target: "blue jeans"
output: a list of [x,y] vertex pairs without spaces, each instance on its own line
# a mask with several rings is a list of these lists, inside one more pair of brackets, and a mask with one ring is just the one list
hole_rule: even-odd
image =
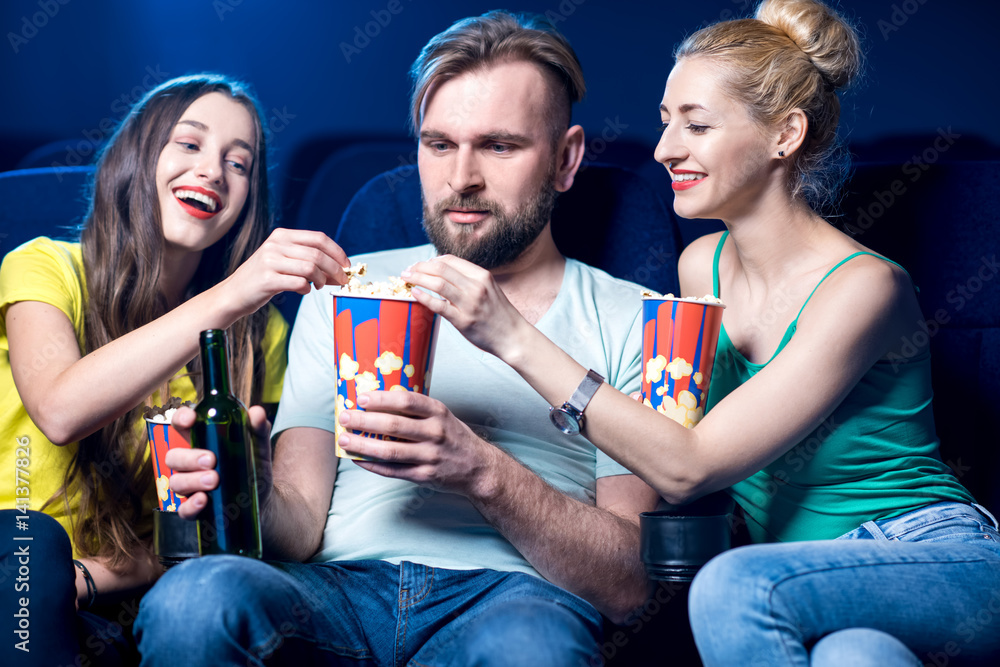
[[104,609],[109,618],[93,613],[76,611],[76,569],[73,564],[70,539],[63,527],[49,515],[36,511],[0,510],[0,618],[4,619],[0,627],[0,665],[55,667],[81,665],[117,667],[135,662],[137,657],[125,624],[131,618],[124,618],[121,609],[110,607]]
[[598,649],[602,618],[589,603],[533,575],[485,570],[454,571],[405,562],[397,566],[381,561],[353,561],[308,564],[259,561],[233,556],[210,556],[185,562],[168,571],[144,598],[134,629],[144,665],[337,665],[364,666],[585,665]]
[[[943,501],[891,519],[867,523],[836,540],[754,545],[728,551],[708,563],[694,580],[690,594],[690,617],[696,642],[706,667],[718,665],[767,666],[826,664],[931,665],[1000,664],[1000,537],[993,517],[971,505]],[[866,641],[841,641],[851,629],[868,629],[876,632],[857,634]]]

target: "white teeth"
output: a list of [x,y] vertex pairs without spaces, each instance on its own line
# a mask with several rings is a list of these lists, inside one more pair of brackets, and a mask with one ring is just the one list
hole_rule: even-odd
[[175,196],[180,199],[189,199],[196,200],[205,204],[208,208],[209,212],[214,212],[217,206],[217,202],[207,195],[195,191],[184,189],[175,190]]
[[705,174],[692,173],[688,173],[678,174],[674,173],[673,176],[673,180],[676,182],[699,180],[705,178]]

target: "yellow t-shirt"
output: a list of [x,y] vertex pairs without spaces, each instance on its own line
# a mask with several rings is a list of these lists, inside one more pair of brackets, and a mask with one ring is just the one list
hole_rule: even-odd
[[[76,451],[77,443],[57,447],[45,437],[28,416],[13,381],[5,319],[8,306],[19,301],[39,301],[58,307],[72,322],[77,336],[76,345],[83,350],[86,290],[80,244],[51,240],[41,236],[8,253],[0,267],[0,472],[8,481],[0,485],[0,510],[21,506],[37,511],[63,485],[67,468]],[[263,345],[266,367],[262,402],[278,403],[287,361],[287,341],[289,326],[275,306],[269,306],[267,327]],[[185,400],[196,401],[197,390],[185,369],[181,369],[169,385],[169,394]],[[72,538],[71,517],[78,509],[78,498],[71,498],[69,513],[61,498],[43,510],[62,524]],[[33,368],[44,368],[46,352],[71,343],[54,334],[49,334],[39,357],[30,362]],[[156,485],[151,485],[144,500],[145,518],[139,534],[151,531],[151,509],[156,506]],[[150,399],[153,405],[163,404],[157,393]]]

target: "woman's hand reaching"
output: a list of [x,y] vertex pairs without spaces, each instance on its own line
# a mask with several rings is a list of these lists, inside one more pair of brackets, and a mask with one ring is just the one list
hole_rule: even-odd
[[274,230],[268,238],[253,255],[230,276],[219,285],[220,289],[226,290],[227,301],[245,314],[253,312],[261,307],[277,294],[286,290],[306,295],[314,285],[318,289],[330,284],[344,284],[347,280],[344,270],[350,263],[345,252],[325,234],[314,231],[279,228]]
[[[505,296],[489,271],[467,261],[451,255],[444,255],[428,261],[418,263],[401,273],[402,278],[421,289],[412,291],[416,300],[446,319],[473,344],[509,363],[517,352],[517,333],[522,327],[530,325]],[[427,292],[434,292],[442,298],[436,298]]]

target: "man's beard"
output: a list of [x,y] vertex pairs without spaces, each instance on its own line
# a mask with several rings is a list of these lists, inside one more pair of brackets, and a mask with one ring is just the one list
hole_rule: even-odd
[[[440,254],[450,254],[472,262],[488,270],[512,263],[534,242],[550,220],[558,193],[551,184],[552,179],[547,177],[538,193],[510,214],[499,203],[474,195],[456,195],[438,203],[432,213],[425,198],[423,204],[425,232]],[[463,208],[489,212],[493,219],[492,224],[481,237],[473,236],[482,222],[463,225],[454,225],[445,218],[447,208]]]

